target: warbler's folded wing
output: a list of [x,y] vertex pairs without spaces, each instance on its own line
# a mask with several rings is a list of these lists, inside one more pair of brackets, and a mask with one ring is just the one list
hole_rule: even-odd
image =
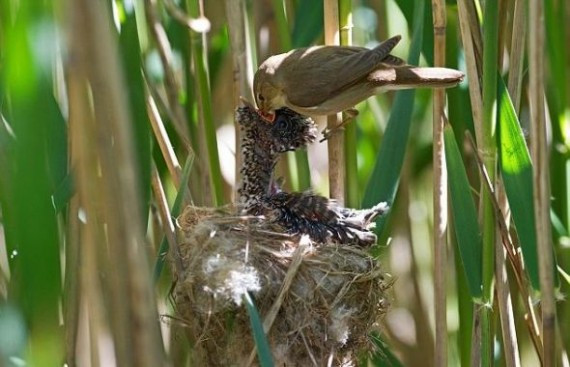
[[400,36],[395,36],[371,50],[359,47],[337,46],[328,46],[307,48],[293,51],[284,59],[279,69],[287,72],[279,76],[281,85],[284,85],[289,104],[301,107],[310,107],[319,105],[340,91],[360,80],[373,71],[382,63],[400,65],[404,62],[395,56],[389,54],[400,40]]

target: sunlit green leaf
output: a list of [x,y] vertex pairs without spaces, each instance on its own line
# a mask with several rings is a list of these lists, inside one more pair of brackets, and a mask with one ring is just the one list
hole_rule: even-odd
[[11,176],[6,179],[7,184],[0,194],[10,196],[2,198],[2,215],[5,219],[6,245],[9,255],[12,287],[11,296],[17,307],[21,310],[30,333],[29,360],[36,365],[56,365],[61,359],[63,340],[59,323],[60,312],[61,276],[59,238],[56,216],[51,197],[55,181],[65,175],[66,165],[65,151],[52,145],[61,142],[63,124],[53,94],[50,58],[41,60],[41,34],[33,33],[40,21],[47,28],[51,26],[50,11],[34,2],[24,2],[20,8],[13,8],[13,22],[2,24],[6,59],[1,71],[10,111],[10,124],[14,134]]
[[[432,23],[433,25],[432,16],[432,12],[431,1],[427,1],[425,5],[425,9],[423,13],[423,23],[430,26],[423,27],[422,34],[423,43],[422,41],[421,51],[425,57],[429,65],[433,65],[433,47],[434,41]],[[416,13],[417,8],[415,3],[409,0],[396,0],[396,3],[401,10],[409,25],[411,24],[415,24],[416,18]]]
[[150,202],[151,143],[150,132],[150,124],[147,112],[145,100],[145,88],[142,76],[141,53],[137,31],[137,27],[135,11],[125,13],[125,18],[121,28],[121,32],[119,36],[120,52],[123,70],[129,87],[126,91],[132,118],[135,150],[136,154],[135,158],[138,164],[139,183],[141,212],[143,215],[143,223],[146,228]]
[[524,139],[523,133],[510,98],[502,80],[498,90],[498,102],[499,152],[499,164],[511,210],[522,248],[525,264],[532,284],[535,289],[539,289],[539,284],[535,221],[533,199],[533,190],[532,165],[529,152]]
[[450,193],[450,201],[455,228],[455,232],[463,267],[472,298],[479,298],[482,294],[482,269],[481,265],[482,255],[482,240],[479,228],[476,208],[472,198],[471,190],[458,146],[451,126],[447,125],[444,131],[445,152],[448,171],[448,178]]
[[[182,204],[184,203],[186,190],[191,170],[193,163],[193,159],[189,158],[184,165],[180,185],[180,189],[177,194],[170,214],[174,217],[178,216],[182,209]],[[155,264],[154,266],[153,277],[155,283],[159,281],[166,260],[169,249],[169,245],[165,235],[163,237],[158,252]]]
[[[400,173],[403,164],[412,118],[415,90],[404,90],[397,93],[380,149],[377,154],[375,166],[368,183],[364,196],[362,207],[370,207],[380,202],[385,201],[392,205],[398,186]],[[424,22],[423,14],[425,7],[425,0],[414,0],[414,30],[408,63],[417,64],[419,58],[422,41]],[[377,232],[381,233],[385,226],[387,215],[377,220]]]
[[305,47],[309,46],[322,34],[324,22],[323,19],[323,1],[299,1],[295,12],[292,36],[292,44],[293,48]]

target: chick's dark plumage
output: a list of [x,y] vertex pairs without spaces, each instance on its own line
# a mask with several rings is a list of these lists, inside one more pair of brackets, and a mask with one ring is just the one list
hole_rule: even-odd
[[242,127],[243,134],[242,141],[243,164],[241,169],[242,181],[238,191],[240,202],[245,205],[245,211],[251,214],[257,215],[262,201],[279,190],[273,178],[273,172],[279,153],[295,150],[315,141],[317,134],[317,129],[312,119],[300,115],[286,108],[277,110],[275,124],[266,124],[251,105],[246,105],[237,109],[236,116],[237,121]]
[[283,225],[291,232],[307,234],[313,240],[319,242],[326,242],[328,238],[334,242],[346,244],[371,245],[376,242],[376,235],[370,230],[373,226],[373,222],[376,217],[385,213],[388,208],[386,203],[381,203],[369,209],[358,210],[341,207],[336,201],[309,192],[293,193],[280,192],[267,198],[265,205],[266,216],[272,220]]
[[329,240],[339,243],[363,245],[375,244],[376,236],[370,230],[376,217],[386,212],[388,208],[385,203],[381,203],[370,209],[357,210],[341,207],[336,201],[308,192],[287,193],[282,191],[273,178],[273,171],[279,154],[301,148],[316,139],[317,131],[315,124],[310,118],[301,115],[287,108],[276,110],[275,124],[266,124],[252,106],[247,105],[237,109],[237,121],[241,124],[243,131],[242,147],[244,162],[241,171],[243,180],[238,191],[244,214],[261,215],[283,227],[285,231],[295,234],[307,234],[313,241],[325,243]]

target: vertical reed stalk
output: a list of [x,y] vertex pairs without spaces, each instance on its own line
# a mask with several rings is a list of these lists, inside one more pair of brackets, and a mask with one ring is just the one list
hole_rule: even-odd
[[[83,129],[94,124],[90,106],[88,91],[85,84],[85,75],[76,67],[75,63],[69,63],[67,75],[67,89],[69,97],[69,131],[71,160],[76,163],[77,169],[74,173],[77,184],[77,212],[73,203],[69,210],[71,217],[78,217],[80,207],[87,213],[96,211],[101,198],[97,195],[91,195],[101,193],[95,190],[100,180],[94,173],[96,160],[93,139],[87,139]],[[93,218],[86,223],[79,225],[78,241],[81,245],[79,262],[84,265],[80,268],[79,280],[81,289],[80,300],[81,313],[85,312],[85,317],[79,319],[79,335],[88,335],[88,341],[89,347],[84,349],[85,358],[90,360],[92,366],[100,366],[99,357],[100,352],[98,341],[101,335],[101,330],[109,326],[103,315],[104,311],[103,303],[105,299],[102,293],[101,284],[98,277],[98,267],[97,244],[102,242],[99,231],[100,227],[97,219]],[[66,364],[73,366],[75,358],[75,350],[67,350]],[[119,353],[120,349],[114,352]]]
[[[329,185],[330,197],[342,204],[344,203],[345,183],[345,165],[344,142],[344,134],[337,131],[330,136],[327,141],[328,149],[329,173]],[[325,0],[324,5],[324,37],[326,45],[338,45],[340,42],[339,25],[339,5],[337,0]],[[342,120],[341,114],[327,116],[327,128],[331,130],[338,126]]]
[[[352,207],[359,207],[361,201],[359,195],[358,180],[357,157],[357,129],[356,120],[345,125],[344,139],[345,171],[346,184],[345,191],[346,205]],[[340,44],[348,46],[352,45],[352,31],[353,27],[352,16],[352,0],[339,0],[339,18]],[[342,119],[350,118],[347,114],[343,113]]]
[[[500,319],[504,352],[505,362],[506,367],[520,367],[520,356],[518,348],[517,337],[514,321],[511,293],[510,290],[505,261],[506,257],[506,251],[502,244],[501,236],[497,234],[497,242],[495,246],[495,273],[497,293],[497,301],[499,308],[499,315]],[[498,193],[498,203],[500,206],[500,212],[495,215],[501,215],[501,213],[508,213],[508,203],[505,191],[503,185],[498,185],[497,189]],[[504,222],[508,225],[510,221],[510,215],[505,214]]]
[[522,74],[524,61],[524,55],[526,36],[526,23],[525,0],[515,0],[513,19],[513,26],[510,55],[509,59],[510,65],[509,69],[508,90],[511,99],[516,112],[518,113],[520,106],[522,78]]
[[[494,1],[485,1],[483,33],[484,39],[483,48],[483,71],[482,80],[483,90],[482,94],[483,102],[483,140],[478,141],[479,150],[483,159],[486,170],[489,176],[490,182],[494,184],[496,175],[496,136],[495,132],[496,118],[497,69],[498,51],[498,6]],[[483,256],[482,260],[483,274],[483,301],[481,324],[481,361],[483,366],[488,366],[492,364],[494,340],[493,336],[492,321],[494,258],[495,235],[496,229],[494,211],[491,200],[491,193],[481,183],[483,224]]]
[[465,57],[467,77],[469,81],[468,85],[472,110],[473,120],[475,129],[475,133],[477,141],[483,141],[482,123],[483,119],[483,109],[481,95],[481,90],[480,77],[478,65],[480,56],[476,50],[476,40],[479,31],[477,27],[476,32],[477,34],[473,34],[470,24],[470,19],[472,18],[469,14],[470,7],[467,5],[472,1],[466,0],[458,0],[458,5],[460,25],[461,37],[466,57]]
[[[102,302],[107,308],[113,335],[114,348],[119,365],[156,366],[163,364],[164,358],[155,300],[151,285],[139,204],[134,159],[130,116],[123,91],[125,87],[119,65],[116,41],[113,37],[109,13],[102,3],[85,0],[71,2],[72,29],[70,50],[71,70],[77,77],[83,90],[90,87],[92,108],[82,108],[81,121],[69,121],[76,129],[75,142],[81,151],[79,163],[80,171],[78,182],[89,228],[88,241],[92,244],[88,248],[99,255],[87,260],[99,265],[91,272],[93,284],[97,284],[96,278],[102,273],[103,295],[109,302]],[[79,102],[84,107],[84,101]]]
[[[66,332],[65,361],[68,366],[77,366],[76,357],[77,342],[79,323],[80,305],[81,299],[86,296],[81,291],[81,260],[85,245],[80,243],[81,227],[81,223],[78,216],[81,205],[78,194],[70,200],[67,217],[67,234],[65,250],[65,272],[64,305],[64,321]],[[78,162],[78,150],[76,144],[69,144],[70,152],[70,161],[72,167],[79,167]],[[76,108],[70,106],[70,120],[75,119],[75,114]],[[68,80],[68,91],[73,92],[72,82]],[[72,131],[70,125],[69,132],[70,137]]]
[[[433,165],[434,185],[433,190],[434,212],[434,295],[435,317],[435,343],[434,366],[447,366],[447,351],[446,284],[446,277],[447,259],[446,255],[447,243],[447,198],[448,194],[447,181],[447,170],[445,158],[444,139],[443,133],[445,118],[445,90],[436,88],[433,92]],[[440,0],[432,0],[434,39],[434,66],[445,67],[445,51],[446,15],[445,2]]]
[[[505,363],[507,367],[513,366],[517,367],[521,365],[520,355],[517,342],[518,338],[515,328],[512,300],[507,272],[505,263],[506,251],[500,242],[502,240],[498,238],[495,250],[495,272],[499,310],[505,358]],[[524,58],[524,48],[526,37],[525,5],[523,0],[514,0],[514,6],[509,60],[510,64],[509,68],[508,89],[515,111],[518,113],[520,106],[523,64]],[[507,226],[510,221],[509,208],[508,202],[505,193],[504,186],[500,185],[497,189],[502,213],[505,213],[505,222]]]
[[541,293],[541,303],[543,323],[543,331],[544,366],[548,367],[556,365],[555,350],[555,331],[556,313],[554,291],[553,253],[550,220],[550,180],[548,147],[547,143],[544,98],[544,73],[545,37],[543,0],[529,0],[529,83],[531,114],[531,155],[534,168],[533,172],[534,206],[536,222],[537,244]]
[[[311,185],[310,171],[308,163],[308,156],[306,150],[299,150],[297,151],[287,153],[288,168],[289,170],[291,181],[291,185],[294,190],[307,190]],[[281,46],[281,51],[286,52],[292,49],[292,41],[288,23],[285,4],[285,0],[273,0],[273,5]]]
[[173,118],[173,124],[181,138],[188,146],[190,140],[188,134],[188,126],[182,106],[180,105],[179,98],[180,87],[176,79],[175,73],[172,67],[173,59],[173,52],[165,30],[159,19],[156,0],[145,0],[145,10],[150,32],[154,39],[163,68],[165,77],[164,79],[165,89],[168,101],[168,108]]
[[[480,50],[477,42],[480,38],[479,27],[472,26],[473,20],[477,18],[472,14],[473,8],[471,0],[458,0],[458,8],[461,37],[466,57],[465,56],[469,91],[476,137],[478,142],[483,142],[483,105],[481,95],[481,88],[479,74],[479,64]],[[481,317],[480,304],[474,308],[472,333],[471,354],[471,365],[478,366],[480,362],[481,348]]]
[[[196,94],[198,106],[200,126],[200,130],[205,141],[207,154],[201,154],[201,158],[207,159],[209,165],[210,181],[210,186],[212,193],[212,205],[217,206],[225,202],[220,164],[218,151],[215,125],[213,119],[210,81],[209,68],[207,56],[207,49],[206,34],[203,32],[199,33],[193,30],[189,30],[191,43],[192,57],[192,61],[197,88]],[[200,0],[186,0],[189,15],[194,18],[204,18],[203,5]]]
[[[254,99],[252,90],[253,70],[255,66],[252,65],[251,48],[248,41],[249,38],[246,26],[246,5],[244,0],[225,0],[226,11],[226,15],[228,22],[230,44],[232,52],[233,74],[234,106],[238,106],[240,102],[239,98],[242,97],[253,103]],[[241,151],[241,131],[236,123],[236,139],[235,143],[236,149],[236,178],[235,182],[240,182],[240,170],[242,165],[243,159]],[[235,185],[236,191],[239,185]]]
[[146,99],[146,104],[149,121],[163,157],[175,187],[180,191],[181,171],[181,167],[178,160],[163,123],[154,99],[147,92]]

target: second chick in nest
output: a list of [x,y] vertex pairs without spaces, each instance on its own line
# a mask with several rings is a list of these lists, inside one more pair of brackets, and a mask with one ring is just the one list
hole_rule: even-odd
[[273,178],[274,168],[279,154],[301,148],[315,141],[318,132],[312,119],[301,115],[287,108],[282,108],[276,111],[275,123],[268,125],[250,104],[237,109],[237,120],[243,128],[242,149],[244,160],[241,170],[243,180],[238,191],[240,203],[244,205],[243,214],[262,215],[283,227],[287,232],[295,234],[306,234],[315,242],[325,243],[329,240],[338,243],[366,246],[376,243],[376,236],[371,230],[375,218],[388,210],[387,203],[380,203],[369,209],[356,210],[340,206],[336,201],[308,192],[289,193],[282,191]]

